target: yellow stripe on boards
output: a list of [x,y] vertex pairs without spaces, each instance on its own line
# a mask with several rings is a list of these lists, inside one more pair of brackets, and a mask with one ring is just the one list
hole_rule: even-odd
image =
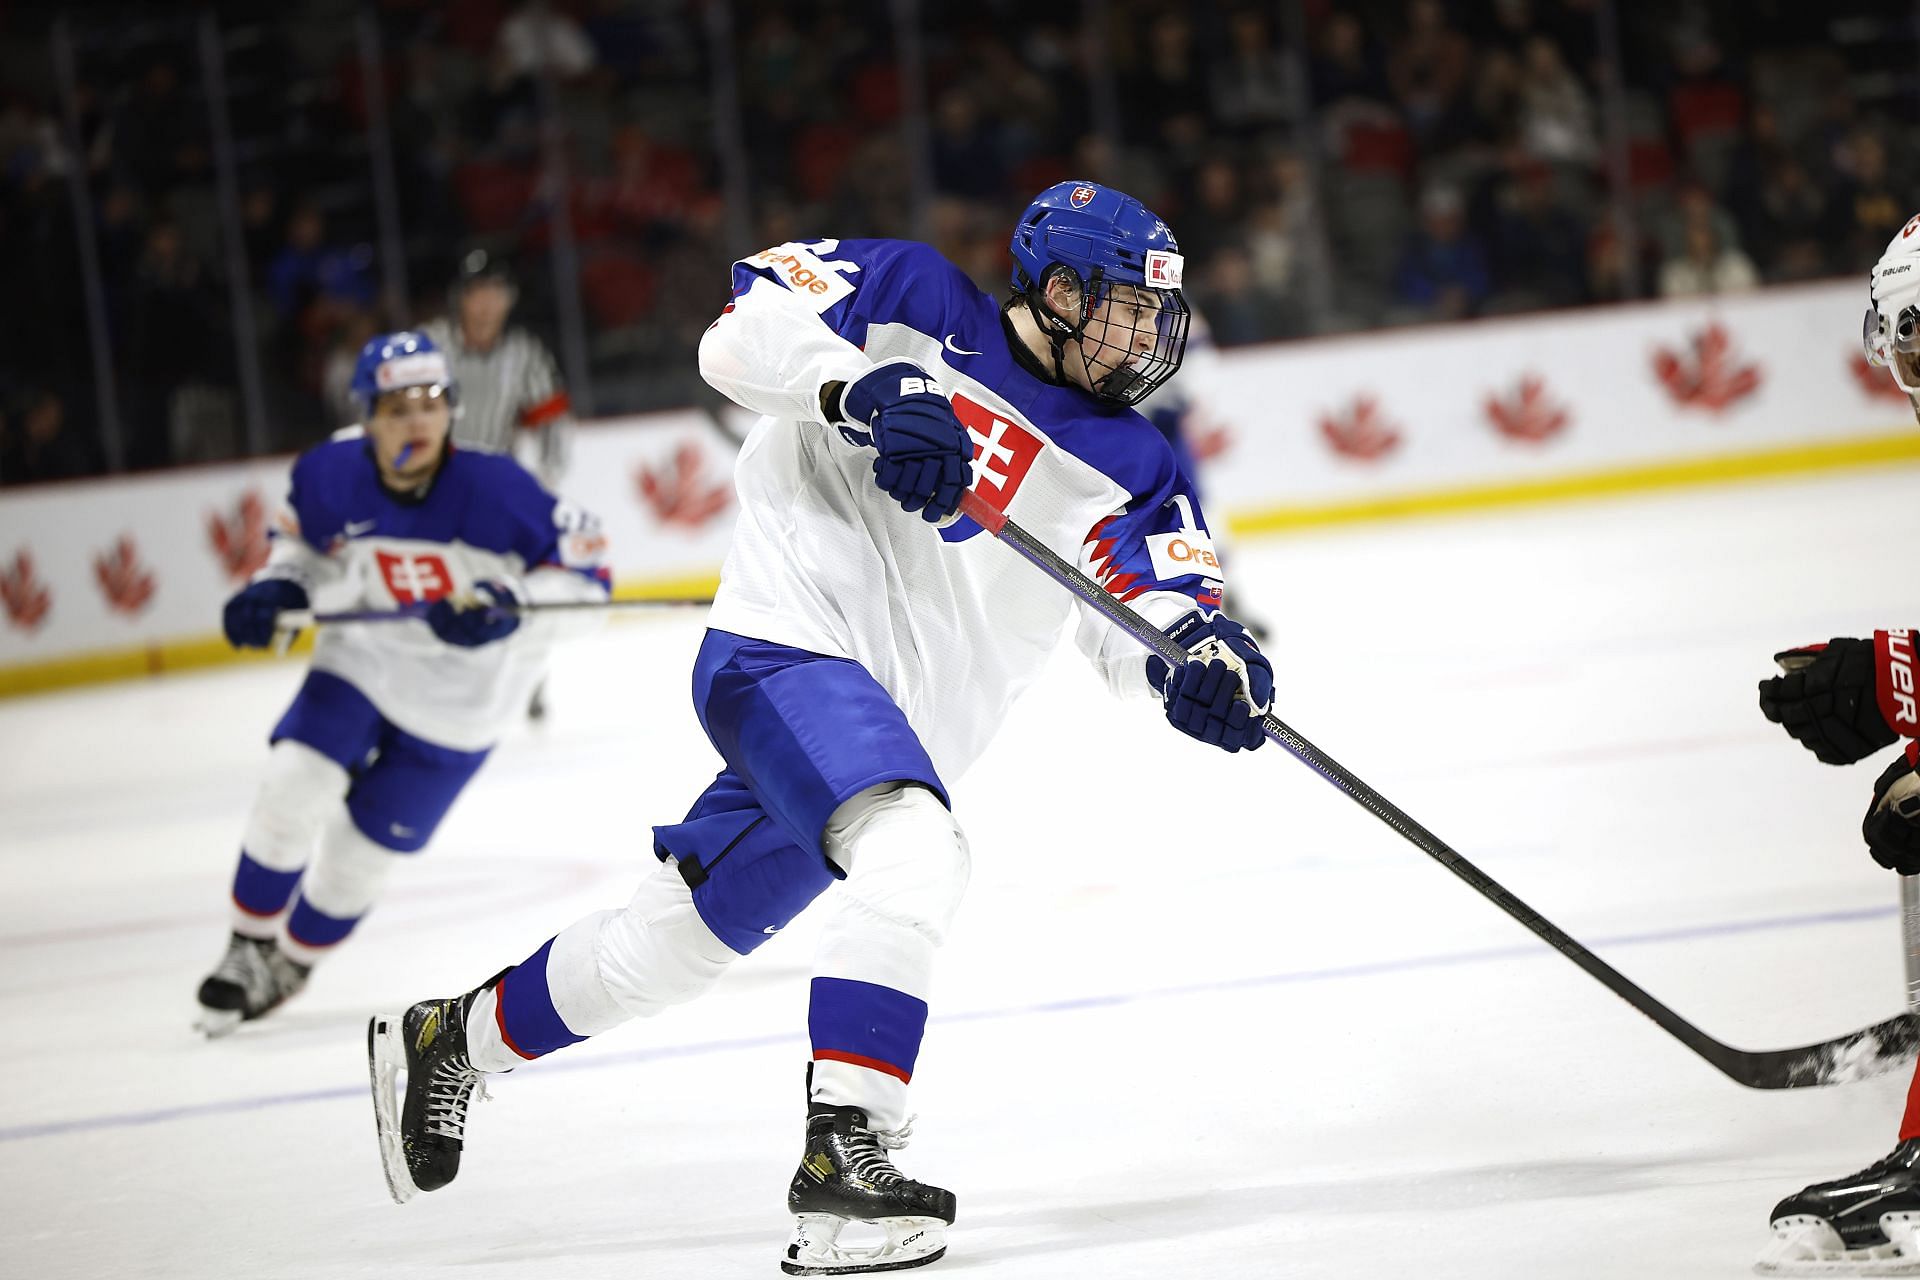
[[1920,433],[1862,438],[1731,455],[1672,460],[1633,466],[1492,484],[1229,512],[1228,530],[1242,536],[1272,535],[1347,523],[1480,511],[1497,508],[1815,473],[1822,471],[1920,461]]

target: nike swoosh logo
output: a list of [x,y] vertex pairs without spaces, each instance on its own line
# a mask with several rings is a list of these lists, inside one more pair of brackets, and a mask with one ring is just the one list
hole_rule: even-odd
[[983,352],[965,350],[955,344],[956,335],[950,334],[945,337],[943,344],[946,350],[954,354],[964,356],[977,356]]
[[772,935],[777,934],[781,926],[771,926],[764,928],[763,932],[768,935]]
[[377,520],[368,520],[364,521],[347,523],[342,527],[342,536],[352,538],[371,531],[376,526]]

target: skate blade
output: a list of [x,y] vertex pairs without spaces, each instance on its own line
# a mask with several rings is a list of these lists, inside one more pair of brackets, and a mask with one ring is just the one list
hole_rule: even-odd
[[1888,1240],[1885,1244],[1849,1249],[1843,1246],[1837,1233],[1827,1221],[1816,1217],[1798,1216],[1781,1219],[1773,1224],[1774,1237],[1754,1265],[1755,1273],[1766,1276],[1799,1277],[1920,1277],[1920,1214],[1900,1212],[1882,1215],[1881,1226]]
[[780,1267],[787,1275],[845,1275],[908,1269],[929,1264],[944,1256],[946,1223],[931,1217],[909,1216],[873,1220],[872,1224],[886,1231],[885,1241],[873,1245],[841,1245],[838,1238],[850,1220],[827,1214],[797,1214],[796,1227]]
[[368,1023],[368,1055],[372,1098],[382,1167],[390,1194],[396,1204],[407,1204],[416,1193],[404,1152],[399,1118],[397,1077],[405,1068],[405,1054],[400,1029],[400,1015],[376,1015]]
[[239,1027],[244,1019],[240,1011],[214,1009],[202,1005],[192,1027],[209,1040],[221,1038],[230,1034]]

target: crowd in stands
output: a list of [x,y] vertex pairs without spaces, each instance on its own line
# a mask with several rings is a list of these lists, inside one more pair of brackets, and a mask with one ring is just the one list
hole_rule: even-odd
[[[57,83],[53,0],[0,7],[0,485],[86,474],[105,466],[95,345],[108,348],[123,465],[138,469],[245,452],[242,351],[262,369],[266,448],[297,448],[340,423],[346,369],[368,334],[439,313],[453,262],[477,244],[518,263],[521,321],[545,337],[601,414],[695,402],[694,345],[726,296],[728,262],[768,243],[820,235],[929,237],[986,289],[1005,291],[1009,224],[1032,192],[1064,177],[1093,177],[1136,193],[1171,223],[1187,255],[1189,291],[1222,345],[1862,273],[1920,202],[1913,137],[1920,49],[1906,12],[1864,0],[1690,0],[1651,6],[1615,0],[1216,0],[1039,6],[1012,0],[917,5],[923,77],[904,72],[893,4],[878,0],[316,0],[212,5],[237,180],[226,222],[202,57],[202,6],[168,0],[70,14],[76,92],[70,129]],[[402,233],[397,262],[384,251],[375,196],[383,121]],[[713,93],[717,69],[737,87],[737,120]],[[566,351],[561,318],[577,307],[585,343]],[[1618,68],[1605,64],[1608,22],[1617,26]],[[104,323],[90,329],[89,271]],[[76,235],[80,185],[92,225]],[[236,299],[235,242],[248,286]]]

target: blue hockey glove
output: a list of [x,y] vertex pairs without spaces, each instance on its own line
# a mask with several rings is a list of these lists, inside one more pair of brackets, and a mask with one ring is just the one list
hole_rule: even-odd
[[227,601],[223,611],[223,629],[228,642],[235,648],[270,648],[276,640],[276,621],[283,611],[308,609],[310,602],[308,593],[300,584],[286,579],[266,579],[250,583]]
[[1168,721],[1184,733],[1229,752],[1257,749],[1265,739],[1259,720],[1270,709],[1273,689],[1272,666],[1243,626],[1222,614],[1207,616],[1197,610],[1182,617],[1167,633],[1188,649],[1188,661],[1175,672],[1157,655],[1148,657],[1146,672],[1149,682],[1161,693]]
[[448,644],[472,649],[499,640],[515,631],[520,624],[519,615],[510,606],[518,602],[518,597],[508,584],[497,581],[484,581],[475,585],[471,597],[444,597],[433,602],[427,611],[426,620],[437,638]]
[[956,512],[961,495],[971,482],[972,440],[936,381],[912,361],[897,360],[884,363],[844,387],[841,404],[846,420],[869,431],[877,456],[872,464],[876,483],[909,512],[918,512],[928,523],[938,523]]

